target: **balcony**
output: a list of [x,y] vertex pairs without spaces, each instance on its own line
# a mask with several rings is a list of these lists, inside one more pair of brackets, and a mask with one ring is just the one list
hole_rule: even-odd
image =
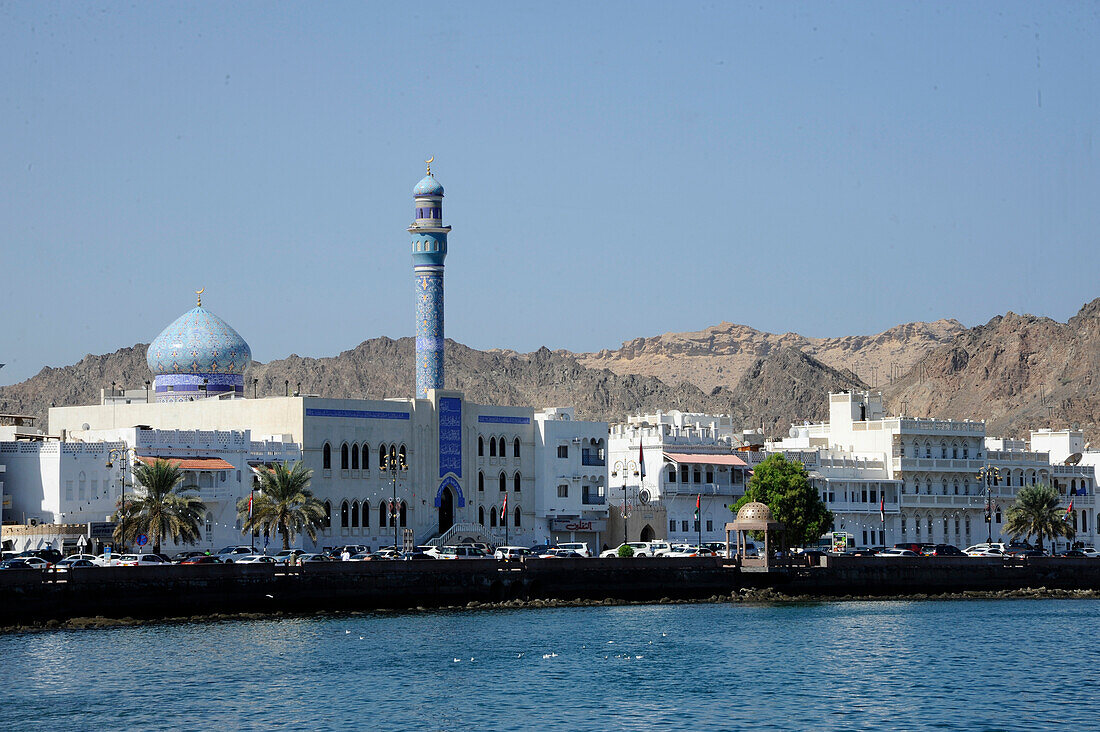
[[588,493],[584,493],[582,496],[582,505],[602,505],[606,504],[606,497],[600,495]]
[[744,493],[744,484],[735,485],[711,483],[670,483],[666,482],[663,487],[665,495],[700,495],[739,496]]
[[893,469],[904,471],[926,470],[937,471],[954,471],[969,472],[975,474],[986,465],[985,461],[973,459],[929,458],[895,457],[893,461]]
[[592,454],[586,450],[582,452],[581,461],[581,466],[602,467],[606,467],[606,460],[596,454]]

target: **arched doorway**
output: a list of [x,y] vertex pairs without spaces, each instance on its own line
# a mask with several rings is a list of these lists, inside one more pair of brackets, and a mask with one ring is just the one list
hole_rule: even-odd
[[640,540],[644,542],[654,541],[656,537],[655,531],[650,524],[646,524],[642,530],[640,536]]
[[454,495],[452,491],[448,486],[441,490],[439,506],[439,531],[441,534],[453,526],[454,522]]

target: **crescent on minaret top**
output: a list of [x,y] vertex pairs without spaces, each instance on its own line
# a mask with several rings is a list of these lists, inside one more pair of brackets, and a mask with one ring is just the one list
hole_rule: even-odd
[[427,175],[431,175],[431,170],[430,166],[431,164],[434,160],[434,155],[429,158],[430,159],[424,160],[427,165]]

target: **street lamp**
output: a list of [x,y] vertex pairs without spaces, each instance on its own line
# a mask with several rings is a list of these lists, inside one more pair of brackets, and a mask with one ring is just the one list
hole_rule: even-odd
[[395,446],[391,445],[389,453],[382,461],[381,470],[388,470],[391,476],[392,490],[392,500],[390,506],[390,519],[394,529],[394,544],[395,554],[399,551],[398,546],[398,507],[396,495],[396,486],[398,473],[407,474],[408,468],[404,454],[399,454]]
[[983,482],[985,493],[985,517],[987,524],[987,544],[992,542],[991,530],[992,514],[993,507],[991,490],[993,481],[1000,479],[1001,473],[998,467],[986,464],[979,472],[976,477]]
[[121,498],[121,507],[119,513],[119,522],[122,547],[120,547],[123,553],[125,549],[125,528],[126,506],[126,474],[130,471],[131,455],[136,455],[136,447],[124,447],[122,448],[111,448],[108,452],[108,459],[105,465],[106,469],[111,469],[115,460],[121,460],[120,466]]
[[627,483],[628,473],[632,473],[635,478],[639,475],[638,466],[637,462],[633,460],[617,460],[613,466],[612,477],[617,477],[621,471],[622,475],[624,500],[623,505],[623,525],[624,537],[623,544],[627,544]]

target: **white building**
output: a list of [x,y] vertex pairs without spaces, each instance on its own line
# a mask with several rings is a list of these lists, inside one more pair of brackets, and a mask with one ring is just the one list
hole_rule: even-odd
[[[672,411],[629,417],[627,423],[613,425],[609,437],[608,465],[612,470],[610,491],[609,544],[614,547],[623,541],[623,516],[625,504],[627,538],[631,541],[661,539],[694,544],[703,541],[725,541],[724,525],[732,516],[730,508],[744,493],[750,471],[749,464],[758,454],[734,449],[744,443],[742,435],[735,431],[730,417]],[[700,518],[694,518],[698,501]]]

